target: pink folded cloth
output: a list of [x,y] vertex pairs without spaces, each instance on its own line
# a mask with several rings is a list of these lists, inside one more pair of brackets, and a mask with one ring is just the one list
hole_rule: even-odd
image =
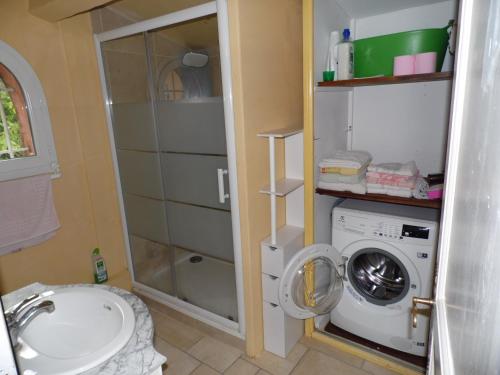
[[41,175],[32,177],[0,182],[0,255],[41,243],[54,235],[56,230],[60,227],[54,206],[52,192],[52,185],[50,175]]
[[380,172],[367,172],[366,179],[367,183],[374,184],[403,187],[412,189],[415,188],[417,176],[404,176],[395,174]]

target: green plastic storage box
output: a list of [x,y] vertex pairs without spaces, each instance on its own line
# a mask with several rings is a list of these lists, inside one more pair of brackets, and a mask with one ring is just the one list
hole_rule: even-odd
[[449,39],[449,30],[453,24],[452,20],[446,27],[442,28],[416,30],[361,39],[354,41],[354,76],[357,78],[384,75],[382,76],[393,76],[393,69],[394,57],[429,52],[437,52],[436,67],[436,71],[441,71]]

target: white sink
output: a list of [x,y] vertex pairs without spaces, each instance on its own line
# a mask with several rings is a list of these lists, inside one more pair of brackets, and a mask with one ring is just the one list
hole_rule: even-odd
[[19,338],[20,346],[17,352],[18,363],[23,375],[69,375],[78,374],[99,365],[117,353],[129,340],[134,330],[135,324],[135,318],[131,306],[121,297],[111,292],[98,288],[81,286],[77,287],[58,288],[53,291],[46,292],[41,300],[52,300],[55,306],[55,311],[51,313],[41,313],[30,323]]

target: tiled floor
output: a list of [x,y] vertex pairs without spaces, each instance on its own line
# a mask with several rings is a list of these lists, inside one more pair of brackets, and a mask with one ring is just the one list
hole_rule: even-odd
[[314,340],[303,338],[294,348],[287,358],[283,359],[265,351],[259,358],[250,358],[245,355],[243,341],[190,318],[171,309],[141,296],[148,305],[155,324],[155,348],[167,357],[168,361],[163,371],[164,375],[300,375],[323,375],[328,374],[337,375],[394,375],[395,373],[365,361],[359,358],[335,349]]

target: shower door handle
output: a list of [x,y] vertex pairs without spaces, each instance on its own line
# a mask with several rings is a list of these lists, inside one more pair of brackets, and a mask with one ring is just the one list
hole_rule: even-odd
[[219,203],[224,204],[227,198],[228,199],[230,194],[226,193],[225,194],[224,181],[224,175],[228,175],[228,170],[226,169],[218,168],[217,171],[218,183]]

